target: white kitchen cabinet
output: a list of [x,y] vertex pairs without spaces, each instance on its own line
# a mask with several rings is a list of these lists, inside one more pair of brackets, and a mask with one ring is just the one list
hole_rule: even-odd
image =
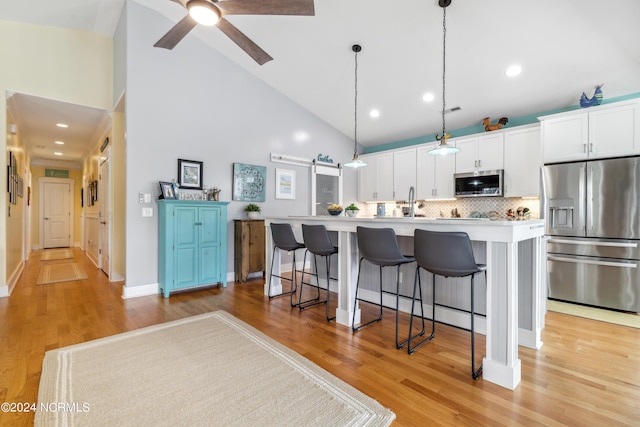
[[544,163],[556,163],[560,162],[635,155],[640,154],[640,101],[635,100],[630,102],[611,104],[548,116],[540,117],[541,125]]
[[504,197],[538,197],[540,188],[539,180],[540,168],[543,164],[542,155],[542,149],[539,126],[536,126],[504,132]]
[[418,148],[416,153],[417,163],[417,169],[416,176],[417,180],[416,189],[416,200],[423,200],[449,198],[453,198],[454,188],[454,183],[453,176],[455,172],[455,155],[449,155],[447,156],[431,155],[427,153],[436,147],[437,143],[424,146]]
[[504,147],[503,132],[500,131],[495,133],[478,135],[467,138],[462,138],[455,141],[455,146],[461,149],[455,156],[455,169],[456,173],[460,173],[500,169],[504,169],[503,145]]
[[367,163],[367,166],[360,168],[358,174],[359,178],[358,183],[359,185],[358,198],[360,202],[383,201],[389,201],[393,200],[393,152],[384,152],[386,153],[363,156],[360,158]]
[[404,200],[408,199],[410,187],[416,187],[416,148],[411,148],[395,151],[393,153],[393,200]]

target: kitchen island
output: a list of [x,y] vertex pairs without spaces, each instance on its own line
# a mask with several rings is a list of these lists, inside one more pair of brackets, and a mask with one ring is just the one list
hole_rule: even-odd
[[[280,274],[280,250],[274,254],[269,225],[273,223],[290,223],[299,240],[302,241],[301,224],[323,224],[329,231],[337,233],[337,242],[339,247],[337,277],[338,306],[336,310],[337,323],[350,326],[354,315],[354,303],[359,257],[356,234],[356,226],[393,228],[398,236],[413,236],[415,229],[439,231],[465,231],[471,240],[484,246],[487,267],[486,312],[486,354],[483,360],[483,379],[513,390],[519,384],[521,377],[521,365],[518,356],[518,344],[537,349],[542,345],[540,336],[543,328],[546,296],[543,285],[545,266],[544,248],[541,242],[544,232],[544,220],[508,221],[494,221],[463,219],[375,218],[311,216],[265,218],[266,238],[265,242],[267,271],[271,269],[272,253],[274,257],[273,274]],[[272,286],[273,295],[281,292],[281,283],[274,279]],[[356,308],[355,319],[359,323],[360,309]],[[425,313],[430,313],[429,306],[425,305]],[[265,283],[265,294],[269,284]]]

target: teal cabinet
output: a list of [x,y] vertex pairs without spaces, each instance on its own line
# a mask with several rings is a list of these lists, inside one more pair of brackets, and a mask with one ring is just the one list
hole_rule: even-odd
[[168,200],[158,200],[158,217],[159,233],[158,252],[159,286],[166,299],[174,291],[220,283],[226,288],[227,244],[227,202]]

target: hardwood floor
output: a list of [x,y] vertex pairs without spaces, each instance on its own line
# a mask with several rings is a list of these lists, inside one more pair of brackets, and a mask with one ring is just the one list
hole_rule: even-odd
[[[323,305],[300,312],[290,308],[288,298],[267,299],[263,294],[263,280],[229,284],[227,288],[216,288],[174,295],[166,299],[159,295],[123,300],[121,296],[121,284],[111,284],[79,250],[74,249],[75,257],[88,273],[88,280],[45,285],[35,285],[40,263],[40,252],[33,252],[12,296],[0,299],[0,402],[36,403],[43,355],[49,350],[159,323],[220,309],[227,311],[289,347],[393,410],[397,416],[394,426],[450,425],[544,425],[597,426],[638,425],[640,418],[640,330],[548,312],[541,351],[519,348],[522,365],[522,382],[514,392],[484,381],[471,379],[469,332],[438,324],[436,338],[411,355],[394,347],[394,312],[385,308],[383,321],[353,334],[348,327],[325,322]],[[0,425],[24,426],[33,424],[33,413],[0,413]],[[478,335],[478,359],[483,353],[484,339]],[[401,318],[401,331],[407,331],[408,319],[407,314]],[[373,311],[365,310],[362,316],[373,316]]]

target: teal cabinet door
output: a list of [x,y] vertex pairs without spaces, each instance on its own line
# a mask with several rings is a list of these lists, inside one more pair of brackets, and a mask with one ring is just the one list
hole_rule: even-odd
[[198,270],[198,259],[199,255],[198,250],[198,208],[194,207],[176,207],[174,216],[175,220],[174,228],[175,232],[175,279],[174,288],[181,288],[194,286],[199,283]]
[[219,254],[221,250],[220,228],[221,216],[221,209],[217,207],[200,208],[199,213],[199,220],[201,224],[199,229],[200,243],[200,251],[199,258],[201,262],[199,270],[200,280],[205,283],[216,283],[224,281],[221,275],[223,268],[221,268]]

